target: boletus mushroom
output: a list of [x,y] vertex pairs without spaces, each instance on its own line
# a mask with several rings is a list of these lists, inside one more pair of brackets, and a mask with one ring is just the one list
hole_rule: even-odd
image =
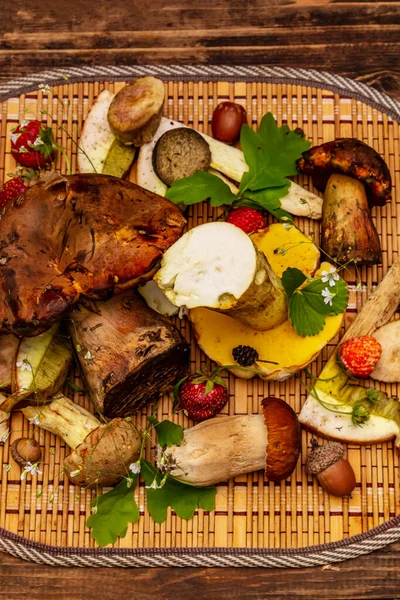
[[97,410],[108,417],[125,416],[131,415],[144,405],[164,392],[183,376],[189,364],[190,352],[189,346],[173,323],[148,307],[138,293],[133,290],[119,295],[106,302],[78,303],[70,315],[70,331],[85,380],[88,393]]
[[379,238],[369,210],[374,205],[382,206],[391,199],[391,176],[387,165],[380,155],[372,148],[359,140],[351,138],[343,138],[316,146],[303,153],[297,164],[299,172],[313,176],[314,185],[320,190],[325,192],[322,210],[321,246],[327,256],[341,264],[353,261],[359,264],[380,264],[382,260]]
[[225,222],[212,222],[200,225],[187,232],[165,252],[161,264],[161,268],[154,277],[156,283],[174,305],[190,308],[206,307],[223,312],[259,330],[271,329],[286,320],[287,316],[286,296],[279,279],[273,271],[266,257],[255,245],[248,235],[234,225]]
[[61,437],[73,452],[65,458],[64,463],[65,472],[72,483],[80,486],[111,485],[115,483],[123,477],[129,474],[129,465],[138,460],[140,451],[141,437],[133,423],[121,418],[117,418],[107,423],[102,423],[93,415],[64,396],[60,396],[53,399],[51,403],[42,407],[29,406],[22,409],[23,414],[29,419],[35,419],[38,426]]
[[199,486],[206,486],[218,483],[239,475],[264,469],[266,481],[278,482],[286,478],[293,472],[300,454],[300,427],[296,415],[291,407],[281,399],[271,397],[263,400],[263,414],[222,417],[212,418],[184,431],[184,438],[181,446],[173,446],[165,451],[167,462],[173,466],[172,475],[185,482]]
[[56,176],[53,180],[32,186],[22,195],[4,207],[1,219],[0,246],[0,285],[3,291],[0,297],[0,329],[10,331],[19,336],[32,336],[40,334],[64,316],[81,295],[96,299],[104,299],[148,281],[157,269],[164,251],[179,238],[186,222],[179,208],[167,200],[143,189],[135,184],[110,176],[88,173],[68,176]]

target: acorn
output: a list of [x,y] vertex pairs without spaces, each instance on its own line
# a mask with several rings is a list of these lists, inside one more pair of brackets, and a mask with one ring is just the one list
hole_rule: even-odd
[[334,496],[341,497],[350,495],[356,484],[356,480],[354,470],[346,458],[344,458],[344,446],[334,441],[320,446],[315,439],[311,439],[311,444],[313,448],[306,462],[306,471],[310,474],[315,475],[322,488],[330,494]]
[[36,440],[32,439],[24,438],[19,438],[13,442],[10,449],[11,451],[11,455],[15,462],[22,467],[24,467],[29,463],[33,464],[39,462],[41,457],[41,449],[39,444]]

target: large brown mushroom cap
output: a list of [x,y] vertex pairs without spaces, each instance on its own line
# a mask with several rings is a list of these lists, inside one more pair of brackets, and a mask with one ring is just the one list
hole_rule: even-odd
[[312,147],[304,153],[297,163],[298,170],[302,173],[312,176],[315,187],[320,191],[324,191],[328,180],[332,173],[341,173],[359,180],[365,185],[370,206],[378,205],[382,206],[391,200],[391,191],[392,185],[390,171],[382,157],[371,147],[359,140],[352,138],[343,138]]
[[75,484],[81,486],[103,486],[112,485],[124,476],[129,476],[129,465],[137,461],[139,457],[141,442],[141,437],[132,423],[120,418],[116,418],[109,423],[101,425],[89,433],[84,440],[64,461],[67,477]]
[[57,178],[52,182],[38,184],[28,189],[26,193],[7,205],[1,217],[0,250],[0,285],[3,290],[0,299],[0,329],[12,331],[18,335],[36,335],[47,329],[62,316],[81,295],[93,298],[106,298],[144,282],[153,275],[165,250],[179,238],[186,222],[179,208],[167,200],[132,183],[111,176],[92,174],[83,174]]
[[262,403],[264,414],[264,421],[267,432],[266,467],[265,472],[265,477],[267,481],[271,481],[278,482],[286,478],[293,472],[300,454],[300,426],[296,415],[292,408],[285,402],[278,398],[270,397],[264,399]]

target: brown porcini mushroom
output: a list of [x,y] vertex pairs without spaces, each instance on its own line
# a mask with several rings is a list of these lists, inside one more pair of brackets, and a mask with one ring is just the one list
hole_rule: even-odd
[[311,148],[303,153],[297,164],[298,170],[302,173],[312,176],[314,185],[318,190],[324,192],[331,173],[340,173],[356,179],[365,185],[370,206],[378,205],[382,206],[391,200],[391,190],[392,186],[390,170],[384,160],[374,149],[363,142],[354,138],[340,138]]
[[166,463],[174,466],[170,474],[181,480],[194,485],[206,486],[218,483],[242,474],[264,469],[266,481],[278,482],[286,478],[293,472],[300,454],[300,429],[296,414],[288,404],[281,399],[270,397],[263,401],[263,414],[251,415],[238,415],[226,417],[216,417],[202,422],[184,431],[184,438],[181,446],[174,446],[164,451]]
[[125,419],[117,418],[107,423],[102,423],[93,415],[64,396],[60,396],[53,399],[51,403],[42,407],[29,406],[21,410],[28,419],[34,420],[38,426],[61,437],[73,451],[64,461],[64,467],[67,475],[71,482],[80,486],[112,485],[125,476],[129,475],[129,465],[137,461],[139,457],[141,442],[141,436],[133,423]]
[[169,388],[184,375],[189,365],[190,347],[172,322],[149,308],[137,292],[132,290],[117,296],[106,302],[97,301],[86,305],[78,304],[70,314],[70,331],[82,370],[89,396],[98,411],[108,417],[123,417],[131,415],[144,405]]
[[186,222],[179,208],[164,198],[147,191],[133,183],[109,176],[89,173],[55,178],[51,181],[35,185],[5,207],[1,219],[0,248],[0,285],[5,292],[0,296],[0,329],[10,331],[20,336],[34,336],[44,331],[61,318],[81,296],[104,299],[143,283],[157,270],[164,251],[179,238]]

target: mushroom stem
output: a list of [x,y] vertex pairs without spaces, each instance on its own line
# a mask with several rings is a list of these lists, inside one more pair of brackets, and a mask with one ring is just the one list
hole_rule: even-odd
[[362,183],[345,175],[336,173],[331,176],[325,190],[322,212],[321,247],[326,256],[342,264],[354,261],[358,264],[381,264],[382,258],[379,237],[370,213],[365,187]]
[[76,405],[66,397],[59,396],[49,404],[40,408],[30,406],[21,410],[28,419],[34,419],[40,427],[58,435],[74,450],[65,458],[63,466],[68,477],[74,484],[87,487],[93,486],[112,485],[125,476],[129,476],[129,466],[140,458],[141,437],[134,424],[123,419],[116,418],[109,422],[103,423],[83,408]]
[[263,399],[263,414],[241,416],[217,417],[203,422],[191,428],[185,430],[183,443],[179,446],[173,446],[165,451],[165,463],[173,467],[171,474],[181,480],[199,486],[205,486],[225,481],[233,477],[265,468],[265,476],[268,481],[280,481],[290,475],[294,469],[300,452],[300,428],[294,411],[287,403],[277,398]]
[[29,406],[22,409],[23,414],[29,419],[37,419],[38,425],[42,428],[53,433],[61,438],[69,446],[74,450],[81,444],[89,433],[101,425],[100,421],[93,415],[83,408],[75,404],[63,396],[55,398],[50,404],[39,407]]

